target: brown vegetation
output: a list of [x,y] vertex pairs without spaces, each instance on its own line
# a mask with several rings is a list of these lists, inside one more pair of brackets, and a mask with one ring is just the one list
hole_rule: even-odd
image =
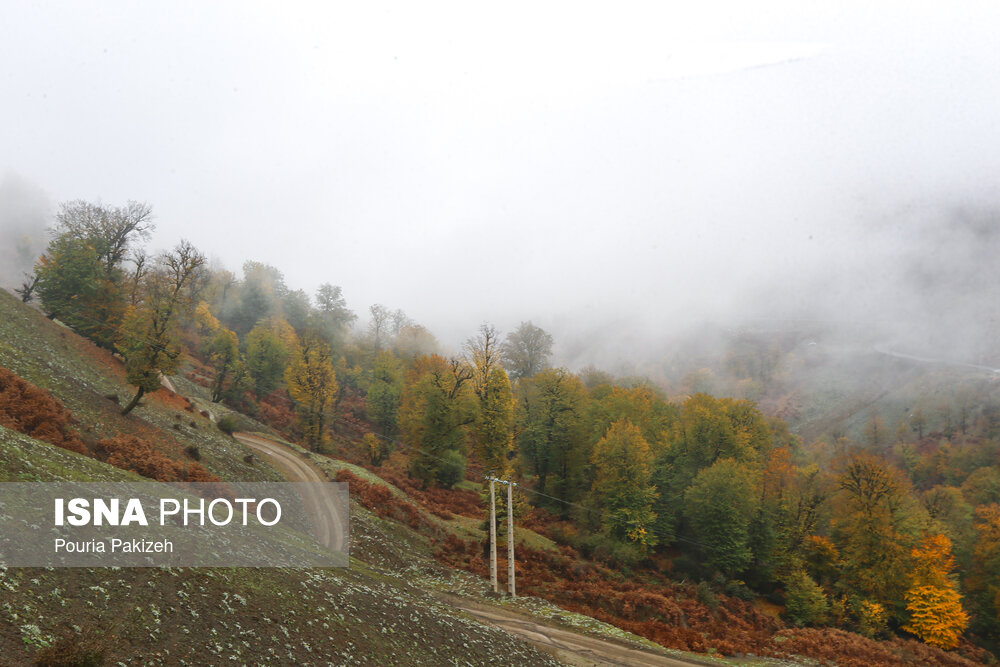
[[47,392],[22,379],[7,369],[0,367],[0,425],[7,427],[53,445],[78,453],[87,454],[86,447],[78,434],[68,428],[75,420],[70,412],[56,399]]
[[213,482],[222,481],[218,477],[210,473],[197,462],[185,463],[170,458],[153,448],[149,443],[133,436],[118,436],[99,441],[95,449],[95,457],[113,466],[134,472],[145,477],[164,482]]
[[347,482],[350,486],[350,492],[364,507],[374,512],[381,518],[393,518],[407,524],[412,528],[419,528],[428,524],[416,506],[409,502],[398,498],[389,487],[383,485],[371,483],[346,470],[339,470],[334,481],[341,482]]

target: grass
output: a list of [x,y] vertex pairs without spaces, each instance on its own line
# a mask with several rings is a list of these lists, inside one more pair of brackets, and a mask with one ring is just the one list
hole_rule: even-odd
[[[550,658],[500,630],[471,621],[412,584],[411,568],[444,570],[432,562],[429,540],[398,524],[380,520],[356,506],[352,508],[352,565],[348,568],[313,569],[201,568],[178,569],[112,568],[0,568],[0,654],[5,664],[30,664],[34,655],[52,644],[82,646],[86,637],[102,637],[108,664],[179,665],[224,664],[484,664],[500,654],[519,664],[556,664]],[[122,417],[109,395],[129,396],[119,361],[0,291],[0,364],[52,393],[78,418],[77,427],[92,439],[126,433],[142,436],[177,458],[189,445],[198,447],[202,464],[225,480],[278,481],[284,478],[266,462],[245,463],[247,448],[223,434],[208,420],[186,409],[186,401],[160,390],[128,417]],[[0,427],[0,481],[141,481],[136,475]],[[225,407],[212,405],[213,410],[225,415]]]

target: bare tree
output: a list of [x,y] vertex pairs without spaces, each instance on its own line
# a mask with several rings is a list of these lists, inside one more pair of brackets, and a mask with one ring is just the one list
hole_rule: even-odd
[[33,274],[25,273],[21,286],[19,288],[15,288],[15,292],[21,299],[23,303],[29,303],[33,298],[33,293],[39,279],[37,274]]
[[380,304],[374,304],[369,309],[371,320],[368,328],[376,353],[380,350],[390,325],[391,317],[391,312],[384,306]]

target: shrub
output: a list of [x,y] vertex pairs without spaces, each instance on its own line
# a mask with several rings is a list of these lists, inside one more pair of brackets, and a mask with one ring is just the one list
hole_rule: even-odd
[[238,430],[238,422],[231,416],[227,415],[218,420],[217,425],[220,431],[221,431],[227,435],[231,435]]
[[96,456],[110,465],[135,472],[140,475],[159,481],[168,482],[186,481],[191,482],[213,482],[221,480],[197,463],[188,464],[171,459],[148,443],[133,436],[117,436],[99,441],[95,451]]
[[47,392],[24,380],[5,368],[0,367],[0,424],[34,438],[77,453],[86,454],[87,450],[79,435],[69,429],[69,425],[74,421],[72,414],[57,400]]
[[713,610],[717,609],[719,604],[718,600],[712,589],[711,585],[707,581],[703,581],[698,584],[696,594],[696,599],[701,603]]
[[186,455],[197,462],[201,460],[200,450],[197,446],[193,445],[189,445],[184,450]]

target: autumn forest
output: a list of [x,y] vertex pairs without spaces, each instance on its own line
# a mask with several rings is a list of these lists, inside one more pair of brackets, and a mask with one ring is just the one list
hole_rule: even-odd
[[[597,367],[567,368],[553,364],[554,337],[528,320],[508,331],[473,321],[462,349],[445,349],[430,331],[403,312],[375,304],[365,313],[351,312],[339,287],[329,282],[310,293],[288,287],[280,268],[248,260],[238,274],[207,259],[205,253],[187,240],[160,254],[146,248],[153,222],[151,206],[133,201],[119,207],[74,200],[61,205],[47,246],[17,292],[21,298],[122,359],[132,394],[120,400],[121,413],[141,412],[148,395],[159,390],[162,377],[179,374],[209,390],[212,400],[265,424],[312,451],[355,462],[396,483],[444,514],[467,513],[487,526],[486,498],[464,484],[490,475],[518,482],[513,508],[500,496],[497,529],[504,543],[507,512],[557,544],[562,557],[524,551],[525,591],[608,620],[668,646],[727,654],[762,652],[754,634],[782,627],[811,629],[872,642],[913,641],[984,663],[1000,646],[1000,407],[987,380],[948,413],[910,405],[905,417],[863,410],[853,423],[833,417],[821,427],[802,428],[801,413],[822,410],[821,400],[791,408],[793,388],[782,368],[809,368],[805,351],[823,344],[822,331],[800,336],[745,331],[734,334],[715,360],[676,377],[613,374]],[[668,591],[682,585],[701,603],[720,605],[753,626],[741,636],[671,630]],[[487,563],[482,541],[443,540],[438,555],[446,564],[483,575]],[[0,376],[0,414],[21,425],[31,420],[11,407],[27,390],[8,372]],[[162,461],[152,478],[215,479],[198,465]],[[45,404],[56,446],[85,451],[72,432],[60,427],[59,407]],[[585,563],[608,581],[605,599],[574,577],[572,563]],[[143,442],[102,444],[101,458],[143,459]],[[532,575],[534,557],[551,571]]]

